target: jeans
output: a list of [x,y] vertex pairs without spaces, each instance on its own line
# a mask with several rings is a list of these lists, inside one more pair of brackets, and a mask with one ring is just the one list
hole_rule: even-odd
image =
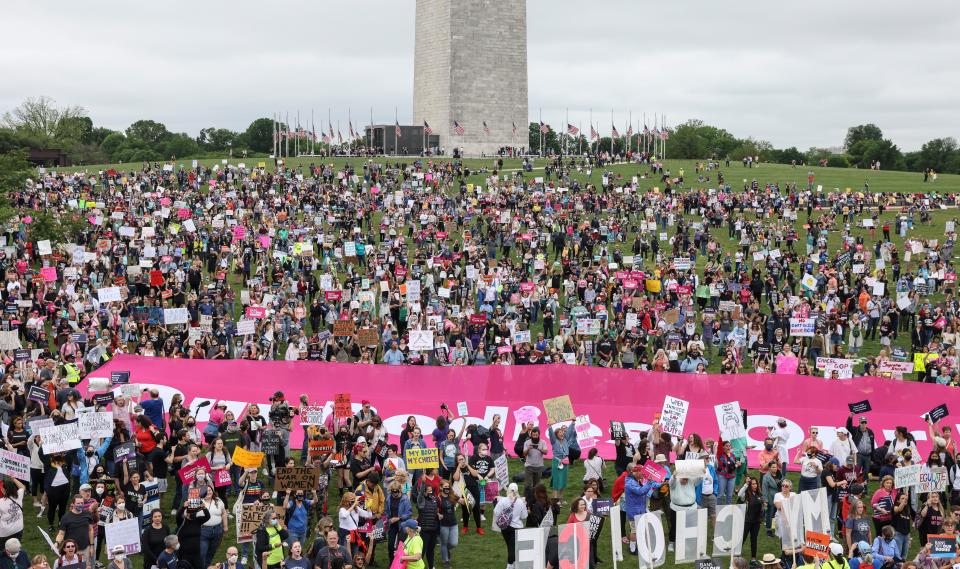
[[457,525],[453,525],[449,526],[440,526],[440,533],[439,535],[441,558],[444,562],[449,562],[452,550],[457,547],[459,536],[459,529]]
[[727,478],[723,476],[718,476],[719,485],[718,500],[718,504],[724,505],[733,503],[735,490],[735,477]]
[[201,526],[200,554],[205,568],[210,566],[222,540],[224,533],[222,525],[218,524],[211,526]]
[[[909,547],[911,539],[910,534],[902,534],[898,532],[895,532],[894,539],[900,549],[898,551],[904,552],[909,551]],[[902,558],[907,556],[903,553],[901,553]]]
[[769,531],[773,529],[773,521],[776,510],[772,497],[767,503],[767,507],[765,513],[765,528]]
[[798,492],[801,492],[809,490],[814,490],[820,488],[820,479],[817,477],[805,477],[801,476],[799,479]]
[[291,546],[295,542],[300,542],[302,546],[306,544],[306,530],[295,532],[288,529],[288,539],[286,540],[287,544]]

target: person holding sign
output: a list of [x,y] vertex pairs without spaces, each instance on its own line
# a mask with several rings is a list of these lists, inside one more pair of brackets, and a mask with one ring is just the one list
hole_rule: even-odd
[[569,426],[563,425],[556,429],[552,425],[548,431],[553,456],[551,468],[551,487],[553,491],[554,499],[559,500],[567,485],[569,458],[571,444],[568,435],[573,438],[577,437],[574,428],[575,420],[570,421]]
[[277,517],[272,508],[264,513],[260,527],[255,534],[255,550],[261,562],[259,566],[263,569],[280,569],[284,558],[284,541],[288,539],[289,535],[284,526],[282,520]]

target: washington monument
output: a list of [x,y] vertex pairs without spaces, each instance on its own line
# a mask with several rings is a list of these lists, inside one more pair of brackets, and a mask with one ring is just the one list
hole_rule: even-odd
[[[529,125],[528,113],[526,0],[417,0],[414,88],[414,124],[422,125],[425,120],[440,139],[440,144],[448,155],[457,146],[468,154],[493,154],[503,146],[527,146]],[[455,122],[465,130],[463,136],[455,133]],[[484,129],[485,121],[489,134]]]

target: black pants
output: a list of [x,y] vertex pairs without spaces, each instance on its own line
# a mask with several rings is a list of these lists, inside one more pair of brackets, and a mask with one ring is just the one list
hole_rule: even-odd
[[749,535],[751,550],[751,559],[757,559],[757,547],[758,537],[762,523],[761,519],[745,522],[744,529],[743,541],[745,541]]
[[48,526],[54,527],[54,523],[59,524],[59,521],[67,510],[67,505],[70,495],[70,489],[69,484],[64,484],[60,486],[50,487],[47,491],[48,502],[47,509]]
[[509,566],[515,563],[515,550],[516,532],[515,528],[510,527],[501,531],[507,550],[507,562]]
[[387,532],[387,543],[388,559],[389,561],[388,566],[393,563],[394,555],[398,545],[400,530],[400,522],[389,524]]
[[[467,485],[466,488],[469,493],[473,497],[474,503],[472,510],[474,521],[477,528],[481,528],[481,510],[479,486],[473,485]],[[469,511],[466,505],[466,500],[463,500],[461,504],[461,510],[463,522],[463,528],[469,528]]]
[[434,568],[434,557],[436,548],[439,538],[439,530],[431,530],[429,531],[421,531],[420,534],[423,541],[423,556],[426,562],[426,568]]

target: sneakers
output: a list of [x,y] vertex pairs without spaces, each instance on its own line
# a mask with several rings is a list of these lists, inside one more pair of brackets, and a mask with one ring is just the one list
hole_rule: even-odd
[[486,521],[487,518],[486,517],[484,514],[481,514],[481,521]]
[[33,507],[35,508],[39,508],[41,507],[41,503],[38,501],[34,501],[33,503]]
[[476,532],[480,535],[485,535],[485,532],[483,528],[477,528]]
[[674,550],[674,545],[673,543],[669,543],[668,546],[668,550],[669,552],[673,552]]
[[41,505],[36,517],[39,518],[44,514],[46,507],[46,506]]
[[466,534],[469,532],[469,528],[467,527],[463,527],[461,530],[461,534],[465,535]]
[[246,566],[247,562],[247,557],[245,556],[241,558],[241,564],[245,566]]

